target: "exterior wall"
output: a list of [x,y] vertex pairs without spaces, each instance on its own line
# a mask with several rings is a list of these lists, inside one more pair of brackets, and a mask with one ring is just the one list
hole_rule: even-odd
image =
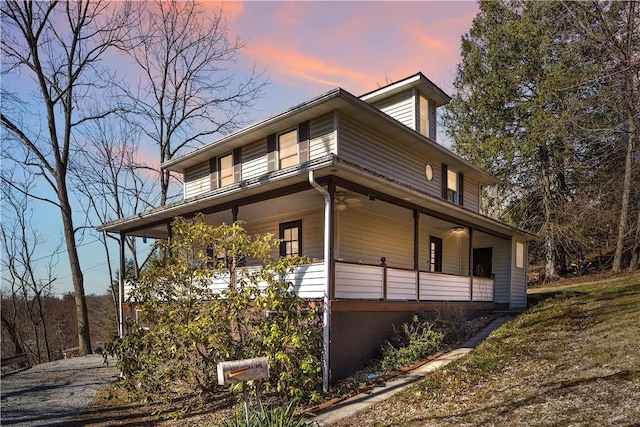
[[430,271],[430,249],[429,245],[430,241],[430,236],[441,238],[443,243],[442,266],[442,273],[467,276],[468,274],[468,259],[469,255],[468,246],[468,233],[455,233],[451,231],[444,232],[433,229],[428,224],[429,218],[425,216],[421,216],[420,220],[419,235],[419,269],[426,271]]
[[417,130],[415,104],[415,100],[413,91],[410,90],[378,102],[373,105],[380,110],[414,130]]
[[208,191],[211,189],[210,174],[210,169],[209,162],[205,162],[187,170],[184,175],[184,198],[186,199]]
[[242,148],[242,179],[245,180],[261,176],[267,174],[267,143],[265,139],[246,146]]
[[[359,165],[367,169],[414,188],[437,197],[441,197],[441,170],[440,163],[424,154],[399,145],[364,127],[355,121],[347,117],[341,116],[340,127],[340,148],[338,154],[341,158]],[[431,182],[425,179],[425,167],[428,160],[434,167],[434,178]]]
[[343,211],[338,213],[339,217],[337,221],[339,248],[336,252],[336,258],[350,262],[358,262],[369,264],[380,265],[382,256],[386,258],[386,263],[389,267],[406,268],[413,269],[413,221],[412,212],[408,210],[397,208],[398,214],[393,218],[350,207]]
[[[316,261],[323,258],[323,218],[324,213],[322,208],[318,209],[294,213],[287,213],[275,217],[265,218],[259,221],[253,221],[245,223],[245,228],[249,235],[271,233],[277,237],[279,234],[279,224],[282,223],[302,219],[302,246],[302,255]],[[272,251],[271,256],[276,257],[280,256],[277,248]],[[239,219],[242,220],[242,208],[239,214]]]
[[334,125],[333,114],[330,114],[310,121],[310,160],[319,159],[329,154],[337,152],[334,134]]
[[477,182],[472,180],[465,176],[464,181],[464,198],[463,202],[465,208],[476,212],[480,211],[479,197],[480,199],[480,190],[479,186]]
[[511,309],[526,308],[527,304],[527,266],[528,264],[527,243],[523,241],[519,241],[524,244],[524,268],[516,268],[516,244],[517,240],[513,239],[511,243],[511,284],[509,305]]
[[[333,115],[329,114],[310,121],[309,159],[312,160],[321,158],[332,153],[336,153],[336,145],[335,141]],[[246,180],[259,177],[267,174],[267,140],[263,139],[242,147],[242,180]],[[207,161],[185,171],[184,178],[184,199],[211,191],[209,162]]]

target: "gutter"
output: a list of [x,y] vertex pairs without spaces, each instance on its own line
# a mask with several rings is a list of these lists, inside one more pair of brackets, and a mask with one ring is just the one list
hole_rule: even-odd
[[313,170],[309,170],[309,183],[324,196],[325,205],[324,220],[324,267],[325,271],[324,282],[323,315],[323,391],[326,392],[329,390],[329,353],[330,311],[329,307],[330,297],[330,286],[331,282],[330,277],[330,237],[332,212],[331,207],[331,196],[329,192],[315,181]]

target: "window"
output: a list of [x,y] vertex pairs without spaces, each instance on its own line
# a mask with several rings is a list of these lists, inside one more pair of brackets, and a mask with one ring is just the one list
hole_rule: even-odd
[[516,256],[516,261],[515,259],[516,264],[516,268],[520,268],[520,269],[524,268],[524,244],[521,242],[516,242],[516,250],[515,248]]
[[219,181],[219,188],[233,183],[234,181],[233,153],[229,153],[229,154],[219,157],[218,161]]
[[455,171],[449,170],[447,172],[447,200],[453,203],[458,204],[458,175]]
[[280,245],[280,256],[285,257],[297,256],[302,255],[302,220],[298,220],[279,224],[279,237],[282,241]]
[[229,185],[242,180],[242,148],[236,148],[231,152],[220,156],[214,157],[210,159],[210,185],[212,190]]
[[308,121],[297,124],[299,125],[295,128],[278,134],[274,133],[267,136],[267,171],[271,172],[307,162],[309,161],[310,151],[309,146],[310,142],[310,126]]
[[298,154],[298,133],[297,129],[278,135],[280,169],[295,165],[299,163]]
[[446,164],[442,164],[441,182],[442,184],[442,198],[452,203],[463,206],[463,191],[464,177],[463,173],[450,170]]
[[441,238],[430,236],[430,247],[429,251],[430,257],[429,270],[432,272],[442,272],[442,240]]

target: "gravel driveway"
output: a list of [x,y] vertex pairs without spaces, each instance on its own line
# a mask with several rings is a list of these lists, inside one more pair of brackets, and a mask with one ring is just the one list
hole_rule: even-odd
[[0,425],[5,426],[48,426],[61,425],[89,406],[96,393],[101,387],[114,381],[119,373],[112,362],[108,366],[103,364],[103,357],[99,355],[89,355],[41,364],[25,369],[4,374],[1,379],[1,412]]

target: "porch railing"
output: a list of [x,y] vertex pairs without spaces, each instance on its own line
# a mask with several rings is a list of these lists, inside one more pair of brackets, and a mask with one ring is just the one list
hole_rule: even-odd
[[[335,298],[340,299],[405,301],[493,301],[495,282],[493,278],[486,278],[463,276],[395,268],[386,267],[388,266],[335,261]],[[324,298],[324,262],[301,265],[284,279],[292,282],[294,289],[301,298]],[[211,279],[210,286],[216,292],[229,287],[229,277]],[[125,300],[128,299],[130,288],[128,282],[125,286]],[[257,267],[246,267],[249,269]]]

